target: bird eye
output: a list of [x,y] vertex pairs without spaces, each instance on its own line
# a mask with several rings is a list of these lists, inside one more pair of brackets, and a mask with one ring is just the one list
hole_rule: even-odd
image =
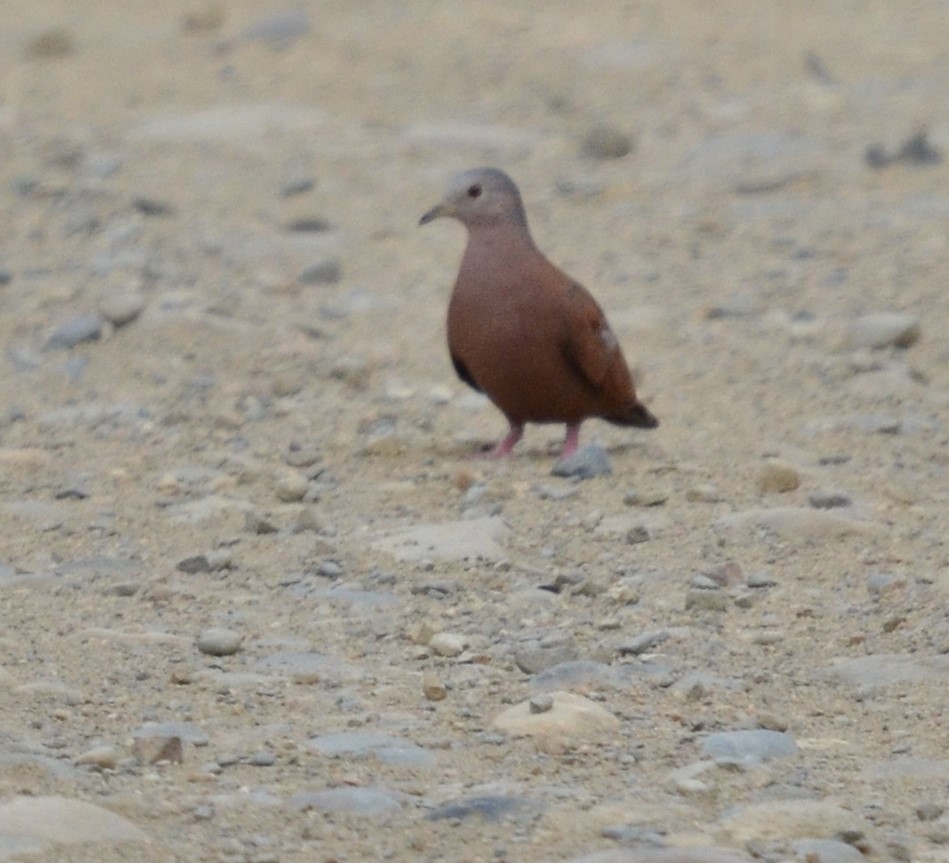
[[467,189],[467,195],[471,198],[478,198],[482,192],[482,188],[480,184],[474,184]]

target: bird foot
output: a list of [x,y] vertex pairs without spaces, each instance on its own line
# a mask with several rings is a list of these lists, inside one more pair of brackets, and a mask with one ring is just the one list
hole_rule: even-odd
[[498,459],[508,455],[519,441],[523,435],[523,426],[519,425],[512,425],[509,432],[487,455],[491,458]]
[[580,424],[568,424],[563,447],[561,453],[561,459],[567,458],[575,453],[579,446]]

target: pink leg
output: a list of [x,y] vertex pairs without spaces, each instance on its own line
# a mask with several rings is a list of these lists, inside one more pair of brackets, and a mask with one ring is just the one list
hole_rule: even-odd
[[573,454],[578,449],[580,429],[581,423],[571,423],[567,425],[565,440],[561,454],[561,458],[565,458]]
[[491,458],[501,458],[509,454],[513,448],[521,438],[523,434],[524,428],[522,424],[516,424],[512,423],[509,432],[506,437],[497,444],[490,454]]

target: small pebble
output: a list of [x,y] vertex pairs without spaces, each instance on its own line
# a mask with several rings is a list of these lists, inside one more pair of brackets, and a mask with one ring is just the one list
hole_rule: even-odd
[[286,229],[292,232],[301,233],[323,233],[333,230],[332,224],[326,220],[317,216],[304,215],[291,219],[286,225]]
[[762,729],[780,732],[786,732],[788,728],[788,722],[786,718],[777,716],[772,714],[759,714],[757,718],[757,726]]
[[285,49],[309,32],[311,25],[309,15],[304,9],[292,8],[286,8],[272,13],[262,18],[244,32],[244,38],[250,41],[263,42],[275,49]]
[[836,490],[824,489],[820,489],[814,491],[809,494],[808,501],[812,507],[820,509],[830,509],[850,506],[852,502],[850,496],[845,492]]
[[241,634],[227,628],[215,627],[202,631],[197,638],[196,643],[198,650],[205,654],[215,656],[225,656],[237,653],[241,648],[243,639]]
[[655,491],[630,490],[624,494],[623,503],[628,506],[647,507],[661,506],[668,501],[668,496],[665,492]]
[[174,209],[172,205],[164,201],[146,196],[135,196],[131,202],[134,209],[140,213],[148,217],[164,217],[173,215]]
[[669,636],[668,631],[664,630],[655,631],[644,633],[623,643],[618,648],[619,655],[639,655],[646,652],[666,640]]
[[275,495],[279,501],[288,503],[301,501],[305,496],[310,486],[308,478],[302,474],[292,473],[281,477],[277,482],[275,488]]
[[465,640],[463,636],[457,634],[446,632],[439,632],[432,636],[428,645],[436,654],[446,657],[455,657],[461,654],[465,647]]
[[771,587],[777,583],[771,574],[765,571],[758,571],[752,573],[747,577],[746,584],[749,588],[757,589]]
[[911,314],[886,312],[865,315],[854,320],[850,325],[848,332],[848,345],[854,348],[878,348],[893,347],[908,348],[918,341],[921,331],[919,318]]
[[341,278],[341,268],[339,262],[335,259],[330,258],[307,266],[301,273],[299,278],[301,283],[309,286],[325,284],[334,284],[339,282]]
[[686,492],[686,500],[690,502],[705,503],[710,503],[721,502],[723,499],[721,492],[713,485],[709,484],[702,484],[689,488]]
[[222,5],[212,0],[207,0],[202,5],[185,13],[181,20],[181,28],[187,32],[196,33],[207,33],[218,29],[223,25],[225,18],[224,10]]
[[539,714],[549,712],[553,707],[554,702],[551,694],[547,693],[532,696],[529,701],[529,710],[531,714]]
[[[278,532],[279,528],[270,515],[261,513],[256,510],[245,511],[244,520],[244,528],[246,532],[258,535],[264,535]],[[295,527],[295,532],[301,532],[304,528]]]
[[765,492],[785,493],[795,490],[800,486],[801,478],[799,473],[792,465],[777,459],[769,459],[760,470],[758,485],[760,491]]
[[629,544],[637,544],[649,541],[651,537],[648,529],[643,525],[635,525],[626,532],[626,542]]
[[98,340],[101,336],[103,321],[98,315],[87,314],[70,318],[59,325],[52,331],[45,344],[46,349],[69,349],[85,342]]
[[226,548],[219,548],[207,553],[204,557],[207,561],[210,572],[218,572],[231,568],[233,558],[231,550]]
[[915,814],[920,821],[934,821],[940,818],[945,810],[945,805],[933,802],[927,802],[917,806],[915,810]]
[[717,732],[710,734],[703,740],[702,747],[703,754],[716,759],[732,759],[760,761],[795,756],[799,751],[796,742],[792,736],[782,732],[762,729]]
[[326,528],[325,524],[313,507],[304,507],[298,514],[292,526],[293,533],[309,532],[318,533],[323,532]]
[[61,58],[70,55],[74,50],[74,42],[70,32],[60,27],[51,27],[31,38],[26,47],[26,54],[35,59]]
[[179,571],[190,574],[205,573],[224,570],[230,568],[232,560],[231,552],[226,549],[219,549],[208,553],[191,556],[180,561],[176,567]]
[[118,762],[118,755],[116,750],[110,746],[102,746],[86,751],[77,757],[75,763],[78,765],[85,765],[95,767],[99,769],[115,769]]
[[175,566],[178,571],[190,574],[205,573],[210,572],[210,565],[206,555],[200,554],[183,559]]
[[422,687],[424,696],[427,700],[435,702],[444,700],[447,696],[447,690],[438,677],[432,672],[428,671],[423,674]]
[[293,176],[286,179],[281,183],[279,191],[280,196],[285,197],[292,197],[304,194],[312,190],[316,187],[316,180],[310,176]]
[[633,151],[633,140],[631,136],[616,127],[605,124],[599,124],[590,128],[584,137],[581,147],[581,152],[583,156],[599,160],[620,159]]
[[134,289],[120,289],[106,293],[99,298],[98,309],[103,318],[117,328],[127,325],[139,317],[146,305],[145,295],[141,291]]
[[324,560],[317,566],[317,574],[325,578],[336,579],[342,576],[344,571],[342,565],[333,560]]
[[581,479],[586,479],[612,474],[612,466],[607,452],[604,447],[596,444],[589,444],[579,449],[571,455],[558,460],[551,471],[553,475],[563,477],[577,477]]
[[705,574],[697,574],[691,579],[690,583],[692,587],[701,590],[718,590],[721,586],[719,581]]
[[276,757],[274,753],[268,750],[264,750],[253,754],[248,760],[248,763],[253,766],[263,767],[272,766],[276,763]]
[[570,499],[578,494],[578,489],[572,484],[564,484],[558,485],[546,484],[542,484],[535,487],[535,490],[541,499],[552,500],[557,501]]
[[721,612],[727,610],[728,599],[727,595],[721,590],[698,589],[694,588],[687,591],[685,602],[685,610],[701,610]]

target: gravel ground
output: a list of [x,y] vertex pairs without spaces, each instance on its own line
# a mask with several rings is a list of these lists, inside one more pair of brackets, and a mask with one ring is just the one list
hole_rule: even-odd
[[[6,2],[0,12],[0,641],[0,861],[573,861],[596,863],[949,861],[949,341],[949,61],[947,4],[677,2],[512,4],[200,2]],[[612,471],[586,480],[553,475],[563,428],[531,427],[512,457],[499,463],[469,457],[505,432],[503,417],[454,378],[444,343],[444,314],[464,235],[454,223],[415,227],[457,169],[498,164],[520,184],[538,245],[601,300],[661,428],[647,433],[587,423],[588,462]]]

